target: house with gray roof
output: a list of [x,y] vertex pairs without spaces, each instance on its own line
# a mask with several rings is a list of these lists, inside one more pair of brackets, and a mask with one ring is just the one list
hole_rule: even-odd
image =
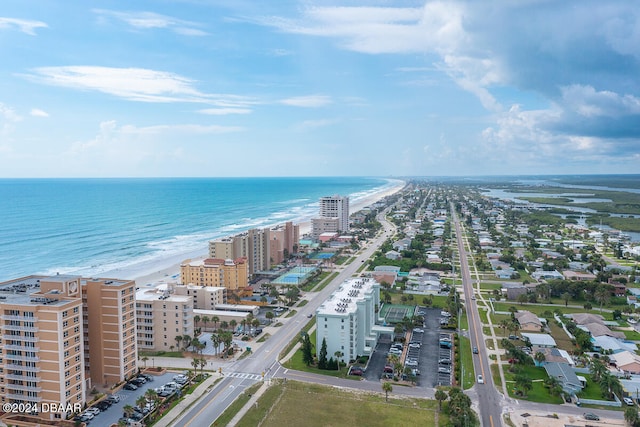
[[549,362],[543,366],[549,377],[555,377],[559,382],[564,392],[573,395],[577,394],[583,389],[584,385],[579,379],[575,372],[568,363],[556,362]]

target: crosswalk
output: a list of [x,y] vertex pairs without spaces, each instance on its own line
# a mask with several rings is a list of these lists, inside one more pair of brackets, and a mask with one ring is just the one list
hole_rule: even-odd
[[262,380],[262,376],[258,374],[247,373],[237,372],[231,372],[222,374],[226,377],[238,378],[245,379],[250,379],[255,381],[259,381]]

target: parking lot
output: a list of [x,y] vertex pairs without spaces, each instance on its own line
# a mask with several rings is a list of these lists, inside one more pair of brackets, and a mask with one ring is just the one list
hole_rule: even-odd
[[86,423],[91,426],[109,426],[113,424],[117,425],[119,419],[123,417],[124,411],[124,407],[128,405],[134,407],[136,406],[136,401],[139,397],[144,395],[148,389],[153,389],[158,388],[172,381],[176,373],[167,373],[157,376],[150,376],[153,380],[142,385],[135,390],[128,390],[122,389],[115,394],[120,399],[105,410],[99,413],[91,420]]
[[[404,366],[414,370],[416,384],[420,387],[450,386],[453,370],[453,357],[451,343],[453,338],[451,332],[441,330],[441,319],[445,318],[439,309],[423,307],[418,307],[415,313],[424,319],[424,327],[419,326],[410,332],[409,340],[401,347],[404,358]],[[392,348],[391,336],[384,336],[379,339],[378,344],[368,363],[364,376],[368,381],[378,381],[384,377],[393,377],[392,373],[384,372],[384,367],[388,364],[387,357]]]

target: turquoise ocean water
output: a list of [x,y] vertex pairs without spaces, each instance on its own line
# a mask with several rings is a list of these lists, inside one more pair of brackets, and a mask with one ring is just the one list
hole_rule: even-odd
[[301,222],[317,215],[319,197],[337,194],[350,196],[352,204],[372,193],[398,183],[387,179],[351,177],[317,178],[165,178],[143,179],[0,179],[0,282],[26,275],[63,273],[93,275],[200,249],[205,253],[208,240],[237,233],[255,227],[264,227],[291,220]]

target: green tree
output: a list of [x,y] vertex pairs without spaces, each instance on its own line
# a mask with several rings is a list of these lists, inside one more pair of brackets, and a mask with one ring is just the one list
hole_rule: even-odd
[[438,402],[439,406],[439,411],[443,410],[442,409],[442,402],[446,400],[447,400],[448,396],[446,392],[441,389],[437,389],[435,393],[435,398]]
[[610,292],[608,288],[608,286],[602,285],[600,285],[595,291],[594,297],[597,302],[599,303],[600,308],[600,312],[602,312],[603,305],[608,304],[610,300]]
[[338,350],[334,354],[336,357],[337,364],[338,370],[339,372],[340,368],[341,359],[344,355],[344,353]]
[[546,359],[545,354],[539,351],[534,355],[534,359],[539,365],[546,361]]
[[608,372],[607,368],[601,360],[593,358],[591,362],[589,369],[592,376],[593,382],[599,383],[602,377]]
[[640,416],[636,407],[637,406],[633,406],[625,409],[624,416],[625,421],[632,427],[636,427],[640,426]]
[[389,382],[383,382],[382,386],[382,390],[385,392],[385,399],[388,403],[388,394],[393,391],[393,387],[391,383]]
[[514,378],[515,382],[515,386],[519,393],[520,392],[522,396],[526,396],[533,386],[531,378],[530,378],[526,375],[515,375],[517,376]]
[[323,338],[320,351],[318,355],[318,368],[321,369],[327,369],[327,345],[326,340],[327,339]]
[[269,322],[269,324],[271,324],[274,317],[274,313],[270,311],[269,311],[265,313],[265,317]]
[[570,294],[567,292],[566,292],[561,295],[562,300],[565,302],[565,307],[569,306],[568,305],[568,303],[571,298],[571,294]]
[[302,349],[303,361],[308,367],[312,364],[314,359],[313,356],[313,347],[308,334],[305,333],[302,337]]

